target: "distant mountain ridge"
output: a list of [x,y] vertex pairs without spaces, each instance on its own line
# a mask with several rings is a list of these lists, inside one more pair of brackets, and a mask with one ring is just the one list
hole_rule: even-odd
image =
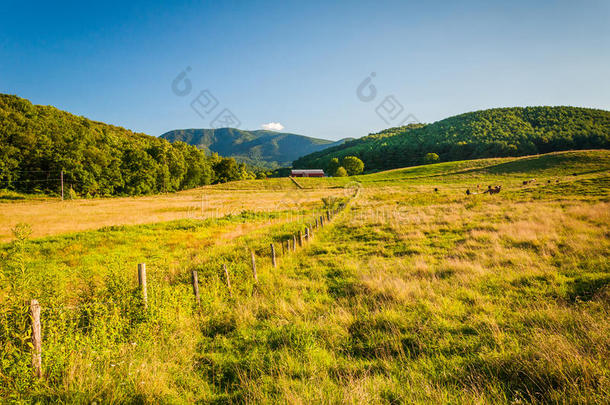
[[291,133],[285,133],[266,130],[243,130],[232,128],[221,128],[217,129],[183,129],[175,130],[164,133],[160,137],[171,142],[181,141],[207,151],[217,153],[223,156],[232,157],[242,162],[266,168],[273,168],[291,165],[292,161],[308,154],[321,151],[327,148],[341,145],[354,138],[347,138],[337,141],[333,141],[305,136]]

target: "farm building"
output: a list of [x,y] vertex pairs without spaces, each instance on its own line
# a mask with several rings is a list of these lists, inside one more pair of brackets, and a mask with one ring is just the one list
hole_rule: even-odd
[[325,172],[321,169],[293,169],[291,172],[291,176],[294,177],[325,177]]

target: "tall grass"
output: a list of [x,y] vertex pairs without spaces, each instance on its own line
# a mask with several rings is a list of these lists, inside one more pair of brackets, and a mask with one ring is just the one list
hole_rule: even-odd
[[[261,214],[246,212],[216,220],[183,220],[151,225],[123,226],[40,239],[28,238],[28,227],[20,227],[12,242],[1,247],[0,316],[1,366],[0,399],[20,402],[105,402],[400,403],[604,403],[610,394],[610,335],[609,196],[599,161],[582,152],[581,175],[571,176],[570,162],[561,161],[553,168],[535,162],[522,176],[537,177],[537,184],[524,186],[510,174],[494,174],[487,178],[505,185],[500,195],[466,195],[463,191],[477,181],[478,171],[440,182],[437,193],[431,188],[439,178],[368,182],[356,200],[299,252],[279,256],[278,269],[271,268],[268,244],[285,239],[321,213],[322,201],[304,203],[299,217],[278,211]],[[43,306],[43,381],[33,379],[29,366],[27,299],[38,298]],[[143,311],[134,265],[146,261],[149,275],[149,311]],[[195,304],[190,284],[190,270],[199,272],[201,305]],[[249,249],[256,251],[259,282],[254,284],[249,265]],[[227,289],[221,264],[228,264],[234,294]]]

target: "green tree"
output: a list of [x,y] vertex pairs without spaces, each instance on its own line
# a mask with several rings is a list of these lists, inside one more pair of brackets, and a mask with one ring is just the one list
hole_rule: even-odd
[[355,156],[347,156],[342,159],[341,164],[342,166],[347,172],[350,176],[359,174],[363,172],[364,168],[364,164],[362,160]]
[[238,164],[234,158],[226,158],[222,157],[214,167],[215,177],[214,183],[221,183],[238,180],[242,179],[242,167]]
[[424,161],[427,165],[428,164],[434,163],[439,161],[439,155],[435,153],[427,153],[424,158]]
[[251,171],[248,170],[246,164],[244,163],[240,163],[239,166],[239,180],[246,180],[255,179],[256,177],[255,173]]
[[336,177],[344,177],[348,176],[348,172],[347,171],[344,167],[340,166],[336,171],[334,175]]
[[328,164],[325,169],[327,174],[331,176],[335,176],[338,168],[341,166],[338,158],[332,158]]

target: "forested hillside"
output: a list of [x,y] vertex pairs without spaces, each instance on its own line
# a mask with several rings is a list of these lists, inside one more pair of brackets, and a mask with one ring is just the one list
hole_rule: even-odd
[[433,161],[437,154],[440,161],[449,161],[491,157],[503,157],[528,155],[575,149],[594,149],[610,147],[610,111],[572,107],[516,107],[491,109],[462,114],[427,125],[416,125],[392,128],[331,148],[299,158],[294,163],[295,168],[326,168],[332,158],[340,158],[350,155],[356,156],[364,161],[366,171],[378,170],[411,166]]
[[236,164],[235,160],[222,158],[217,155],[206,156],[205,152],[182,142],[171,143],[165,140],[73,115],[50,106],[39,106],[16,96],[0,94],[0,188],[28,192],[40,192],[55,193],[59,191],[60,173],[63,169],[66,187],[81,195],[136,195],[185,189],[212,183],[254,177],[243,165]]
[[345,139],[335,142],[323,139],[313,138],[301,135],[264,130],[249,131],[232,128],[221,128],[217,129],[189,129],[173,130],[160,136],[172,142],[181,141],[224,156],[234,157],[238,160],[258,167],[271,168],[290,166],[294,160],[304,155],[342,144],[349,139]]

